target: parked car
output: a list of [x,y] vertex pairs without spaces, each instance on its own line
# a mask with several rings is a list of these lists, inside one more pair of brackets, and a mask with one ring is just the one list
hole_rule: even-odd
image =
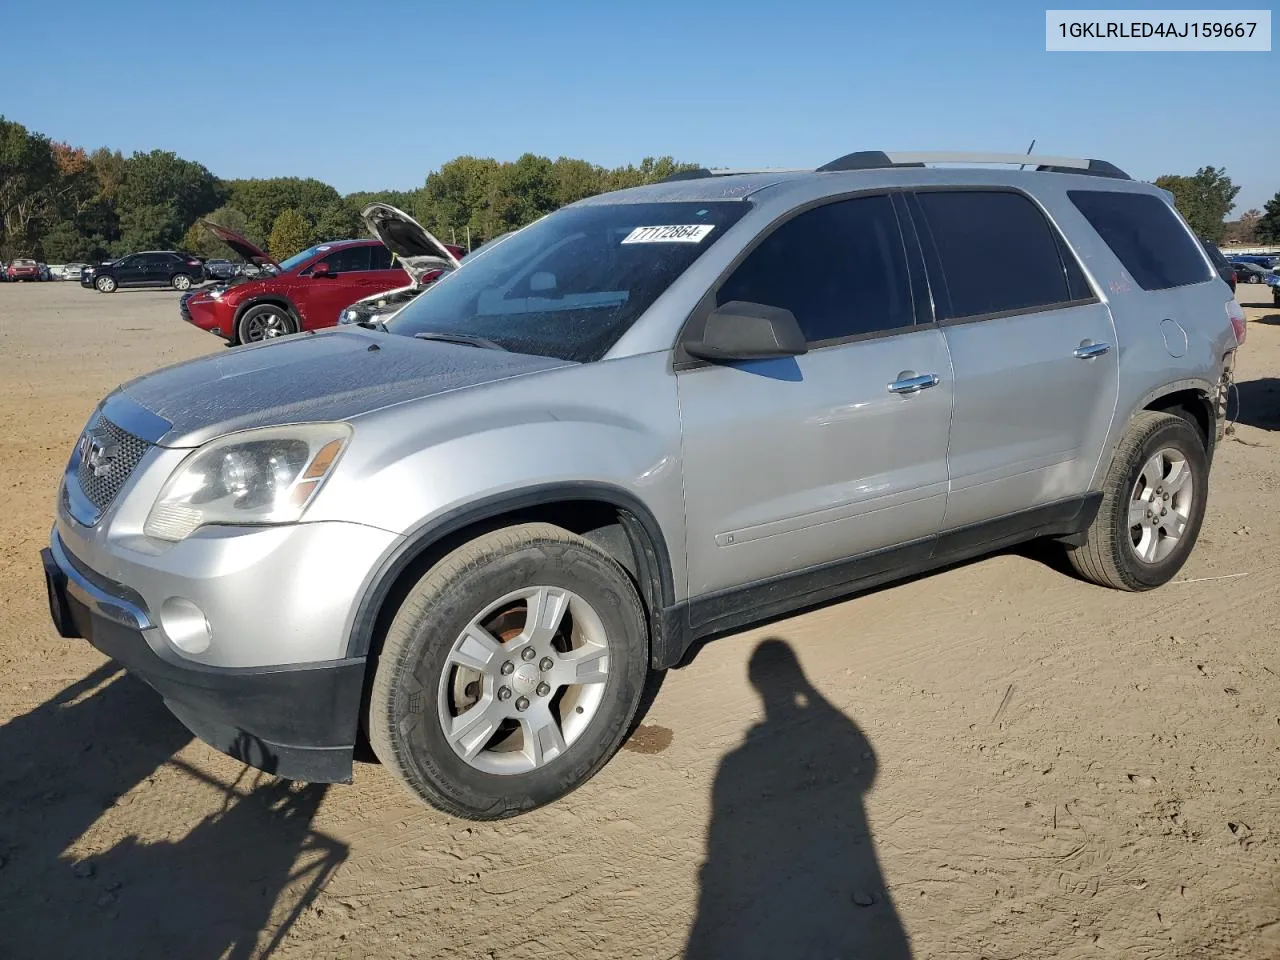
[[1216,271],[1234,292],[1236,287],[1237,275],[1233,265],[1226,258],[1216,244],[1204,237],[1198,237],[1201,244],[1213,264]]
[[8,269],[8,263],[4,261],[0,261],[0,282],[9,282]]
[[1266,282],[1266,278],[1271,275],[1271,271],[1253,262],[1241,261],[1233,261],[1232,266],[1236,274],[1237,282],[1244,283],[1257,284]]
[[224,281],[233,279],[237,274],[236,264],[231,260],[215,258],[204,261],[204,268],[206,280]]
[[53,279],[52,273],[49,265],[41,262],[38,265],[40,273],[39,280],[47,282]]
[[70,280],[78,281],[82,279],[83,272],[90,264],[79,262],[64,264],[61,279],[65,281]]
[[411,279],[404,269],[392,264],[391,252],[377,240],[343,240],[315,245],[280,263],[237,233],[207,221],[199,222],[246,260],[258,264],[262,274],[220,283],[180,300],[181,318],[236,345],[337,325],[339,311],[348,304],[376,292],[403,286]]
[[80,277],[82,286],[94,288],[103,293],[111,293],[121,287],[170,287],[184,292],[204,280],[203,264],[196,256],[176,251],[146,251],[128,255],[117,260],[97,264],[85,270]]
[[374,203],[362,210],[362,217],[370,232],[392,251],[396,262],[408,273],[412,281],[409,285],[378,293],[349,304],[339,312],[338,323],[369,323],[384,322],[415,297],[448,272],[453,272],[469,255],[459,246],[442,243],[406,213],[387,204]]
[[1248,255],[1239,254],[1230,256],[1231,262],[1242,262],[1255,264],[1268,271],[1275,269],[1280,261],[1276,256],[1264,255]]
[[30,259],[16,259],[9,264],[7,271],[7,278],[12,281],[38,281],[43,280],[41,266],[37,261]]
[[[1183,568],[1200,530],[1237,347],[1245,338],[1243,312],[1163,192],[1104,163],[1013,155],[868,154],[844,156],[815,171],[681,175],[671,181],[583,199],[537,221],[425,291],[381,328],[347,326],[173,365],[115,389],[92,415],[66,467],[45,564],[52,617],[63,636],[82,637],[152,685],[190,730],[233,756],[287,778],[348,782],[361,730],[384,765],[417,796],[457,817],[505,818],[561,797],[597,772],[629,733],[649,670],[677,665],[696,640],[1036,537],[1057,540],[1082,578],[1125,591],[1159,588]],[[278,265],[281,289],[311,289],[356,244],[327,244]],[[1024,172],[921,165],[961,162],[1034,165]],[[223,316],[269,293],[261,286]]]

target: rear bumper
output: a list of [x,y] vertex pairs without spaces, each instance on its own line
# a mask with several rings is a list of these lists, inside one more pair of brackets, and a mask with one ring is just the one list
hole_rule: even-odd
[[222,668],[180,661],[167,651],[149,612],[135,593],[91,573],[70,556],[55,533],[49,548],[41,550],[51,617],[61,636],[84,639],[156,690],[176,717],[198,737],[219,750],[254,767],[285,778],[315,782],[349,782],[365,671],[364,658],[263,668]]

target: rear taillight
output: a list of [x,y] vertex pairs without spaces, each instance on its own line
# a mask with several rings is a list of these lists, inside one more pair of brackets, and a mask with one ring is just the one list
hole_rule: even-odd
[[1226,313],[1231,324],[1238,346],[1245,342],[1247,334],[1246,317],[1239,303],[1234,298],[1226,302]]

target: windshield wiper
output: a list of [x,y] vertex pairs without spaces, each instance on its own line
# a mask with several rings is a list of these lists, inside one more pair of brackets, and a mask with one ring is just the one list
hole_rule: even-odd
[[381,332],[390,332],[384,321],[373,319],[358,321],[354,325],[367,329],[372,329]]
[[506,352],[506,348],[492,340],[460,334],[452,334],[428,332],[420,332],[412,335],[416,339],[461,344]]

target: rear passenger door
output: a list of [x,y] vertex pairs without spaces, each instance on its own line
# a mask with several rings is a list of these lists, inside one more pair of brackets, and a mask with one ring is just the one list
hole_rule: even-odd
[[[737,299],[791,309],[806,335],[810,352],[795,358],[718,364],[692,361],[677,351],[677,376],[682,428],[690,596],[709,600],[691,608],[695,628],[786,597],[803,596],[911,559],[899,552],[866,558],[885,547],[909,543],[919,559],[928,555],[942,519],[946,496],[946,441],[951,411],[952,377],[941,332],[931,322],[917,323],[916,306],[924,307],[923,278],[914,241],[904,242],[894,200],[881,194],[840,200],[802,212],[772,229],[718,287],[714,297],[717,306]],[[917,377],[929,378],[927,388],[893,393],[895,384]],[[711,309],[709,301],[691,320],[685,336],[696,340],[698,317]],[[787,582],[767,581],[796,572],[808,574]],[[758,590],[730,595],[731,588],[753,585]],[[921,282],[913,297],[913,276]]]
[[[955,396],[948,455],[949,496],[943,528],[947,531],[1063,502],[1057,509],[1067,509],[1088,491],[1115,411],[1119,357],[1110,312],[1089,286],[1077,260],[1038,205],[1029,196],[1014,190],[966,188],[914,192],[909,198],[924,249],[934,301],[954,370]],[[1042,513],[1027,515],[1027,523],[1037,523]]]

